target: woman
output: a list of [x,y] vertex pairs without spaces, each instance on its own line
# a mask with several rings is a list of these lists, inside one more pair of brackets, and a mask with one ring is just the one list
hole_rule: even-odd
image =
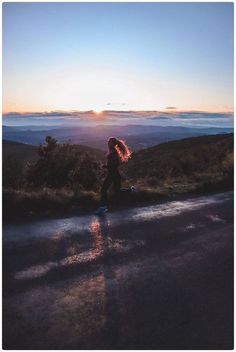
[[107,164],[103,166],[107,169],[107,175],[103,183],[101,190],[101,202],[102,206],[97,210],[96,214],[101,214],[108,211],[106,204],[107,204],[107,192],[110,186],[113,185],[114,190],[117,195],[120,191],[121,177],[118,169],[120,161],[123,162],[127,162],[131,155],[131,153],[128,147],[125,142],[114,137],[110,137],[108,141],[108,147],[109,151],[107,155]]

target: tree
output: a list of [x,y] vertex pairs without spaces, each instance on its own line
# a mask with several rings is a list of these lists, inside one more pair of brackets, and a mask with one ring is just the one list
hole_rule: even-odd
[[86,153],[82,159],[76,164],[75,168],[72,169],[69,176],[70,178],[70,183],[74,189],[76,186],[81,188],[81,187],[86,190],[97,190],[100,184],[100,178],[102,170],[100,162],[97,162],[92,156],[87,153]]

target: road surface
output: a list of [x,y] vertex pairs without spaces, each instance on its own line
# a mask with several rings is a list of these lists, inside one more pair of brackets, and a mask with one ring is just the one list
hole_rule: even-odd
[[233,192],[203,196],[137,208],[114,211],[101,218],[91,215],[5,225],[3,229],[3,347],[7,349],[231,349],[233,345]]

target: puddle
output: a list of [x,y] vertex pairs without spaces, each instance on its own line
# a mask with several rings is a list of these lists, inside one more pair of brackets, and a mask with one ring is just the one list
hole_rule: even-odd
[[185,227],[185,231],[191,230],[196,228],[196,225],[192,223],[190,224]]
[[209,218],[213,221],[211,222],[226,222],[217,215],[209,215],[208,218]]

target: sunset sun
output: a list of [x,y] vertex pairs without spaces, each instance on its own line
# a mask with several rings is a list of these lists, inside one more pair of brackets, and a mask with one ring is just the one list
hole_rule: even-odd
[[102,114],[103,110],[95,109],[93,109],[93,112],[98,115],[101,114]]

